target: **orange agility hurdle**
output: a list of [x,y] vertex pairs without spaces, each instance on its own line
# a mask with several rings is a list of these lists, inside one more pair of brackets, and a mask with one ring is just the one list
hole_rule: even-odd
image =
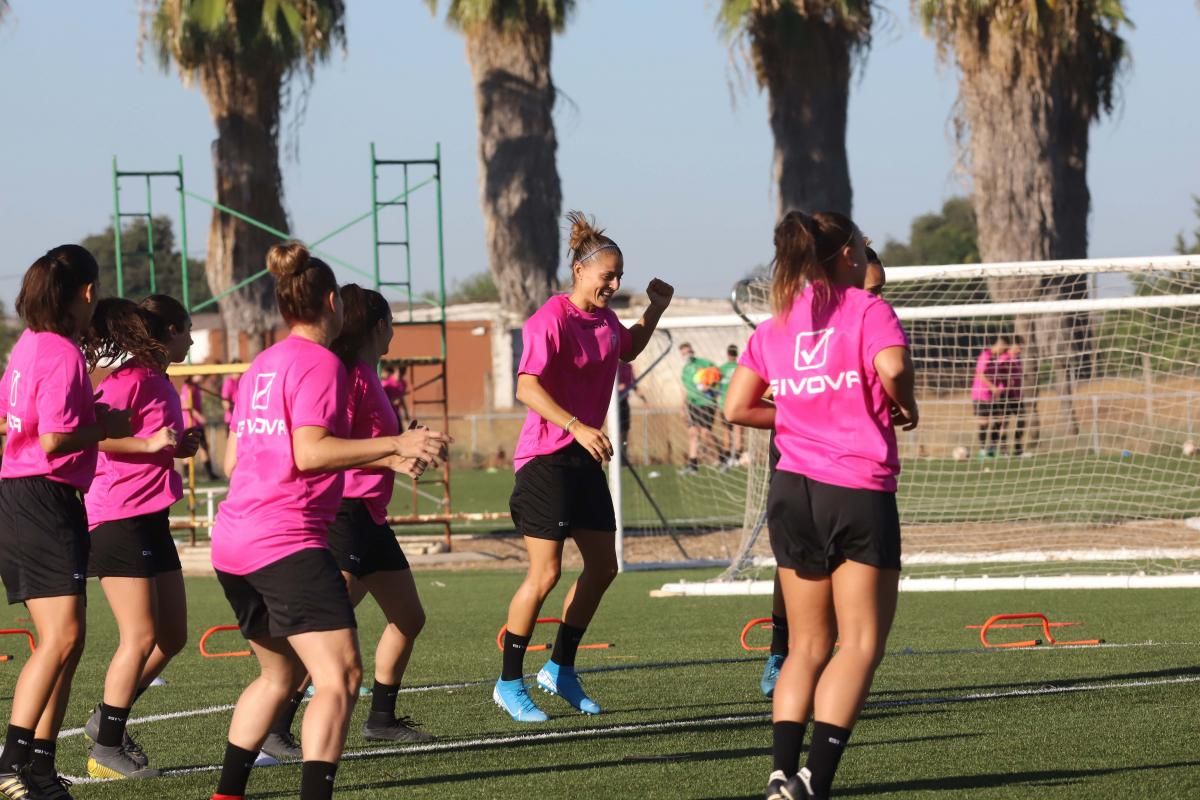
[[[7,635],[24,636],[27,640],[30,653],[33,653],[36,648],[35,641],[32,633],[27,629],[0,629],[0,636]],[[0,663],[4,663],[15,660],[14,655],[0,655]]]
[[[608,649],[616,646],[612,643],[603,642],[601,643],[581,644],[578,649]],[[506,624],[499,629],[496,639],[496,644],[498,649],[503,653],[503,639],[507,629]],[[553,646],[549,643],[532,645],[528,645],[525,652],[544,651],[549,649]],[[557,624],[561,624],[562,620],[558,618],[548,617],[544,618],[537,618],[535,624],[550,623]]]
[[207,642],[214,634],[224,631],[236,631],[240,629],[237,625],[217,625],[209,628],[201,637],[199,643],[199,650],[201,655],[206,658],[240,657],[244,657],[252,655],[251,650],[212,652],[207,649]]
[[750,633],[756,628],[770,630],[772,627],[772,619],[769,617],[751,619],[743,628],[740,637],[740,643],[743,649],[750,652],[761,651],[766,651],[770,649],[770,645],[760,646],[752,646],[748,643],[747,639]]
[[[999,614],[991,616],[980,628],[980,640],[984,648],[992,649],[997,648],[1022,648],[1038,646],[1044,643],[1051,645],[1066,646],[1072,645],[1081,646],[1103,644],[1103,639],[1096,639],[1061,641],[1054,638],[1051,629],[1055,624],[1050,622],[1044,614],[1038,613],[1024,613],[1022,614]],[[1001,627],[1025,627],[1030,625],[1017,626],[1011,625],[997,625],[1004,620],[1037,620],[1030,626],[1037,627],[1041,626],[1043,639],[1036,639],[1012,642],[997,643],[988,641],[988,632],[994,628]]]

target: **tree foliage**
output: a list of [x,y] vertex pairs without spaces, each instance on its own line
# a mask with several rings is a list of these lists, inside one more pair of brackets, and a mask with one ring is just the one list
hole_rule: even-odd
[[906,244],[889,238],[880,252],[883,262],[889,266],[929,265],[979,263],[978,232],[974,209],[969,198],[958,196],[946,200],[940,212],[924,214],[915,218],[911,223],[909,240]]
[[[500,30],[523,29],[529,20],[536,17],[543,17],[548,20],[555,32],[561,32],[564,28],[568,17],[574,9],[575,0],[451,0],[447,3],[446,18],[451,24],[463,31],[480,26],[490,26]],[[432,13],[437,14],[440,5],[438,0],[425,0]]]
[[[140,299],[150,294],[150,268],[148,227],[144,219],[135,219],[122,226],[121,237],[124,295],[132,299]],[[151,228],[156,282],[155,291],[182,300],[182,257],[176,245],[171,219],[165,216],[154,217]],[[102,232],[85,237],[81,242],[96,258],[100,272],[100,285],[102,294],[116,294],[116,273],[115,240],[113,227],[109,224]],[[188,258],[190,304],[194,306],[212,297],[205,276],[205,263],[203,259]]]

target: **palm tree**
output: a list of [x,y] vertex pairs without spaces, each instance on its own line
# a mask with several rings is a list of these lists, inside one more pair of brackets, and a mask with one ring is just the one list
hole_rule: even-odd
[[[281,108],[289,80],[296,76],[311,81],[313,66],[345,41],[344,0],[148,0],[150,24],[142,36],[154,44],[164,70],[174,62],[186,84],[197,79],[218,131],[212,149],[217,201],[279,230],[289,230],[282,198],[282,178],[279,163],[279,135]],[[206,277],[215,296],[262,269],[267,251],[277,238],[228,214],[213,211],[209,236]],[[220,300],[220,310],[231,342],[237,342],[237,332],[250,334],[252,357],[262,343],[260,336],[275,327],[274,299],[269,281],[254,281]]]
[[[552,34],[562,31],[575,0],[449,0],[446,11],[448,22],[462,32],[475,87],[479,141],[481,198],[490,268],[504,309],[523,318],[533,313],[555,289],[555,277],[559,263],[561,188],[556,162],[557,143],[552,113],[557,93],[550,74]],[[432,12],[437,12],[438,0],[427,0]]]
[[849,214],[853,203],[845,141],[849,86],[855,58],[865,54],[871,40],[873,0],[722,0],[717,24],[731,40],[746,39],[750,60],[759,88],[767,90],[770,123],[774,138],[774,175],[778,186],[779,216],[792,209],[831,210]]
[[[1126,57],[1126,44],[1117,31],[1130,23],[1119,0],[912,0],[926,32],[936,40],[942,58],[953,58],[960,74],[956,125],[971,177],[980,255],[985,262],[1084,258],[1087,254],[1090,197],[1086,179],[1090,124],[1112,109],[1117,78]],[[1040,358],[1049,358],[1061,395],[1069,399],[1072,384],[1071,341],[1089,324],[1083,314],[1017,318],[1016,330],[1028,340],[1025,385],[1035,387]],[[997,302],[1084,296],[1087,284],[1082,275],[1050,278],[1012,278],[988,281],[990,293]]]

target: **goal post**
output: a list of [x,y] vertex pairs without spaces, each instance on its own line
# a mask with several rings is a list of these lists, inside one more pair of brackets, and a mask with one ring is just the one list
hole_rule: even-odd
[[[897,431],[902,467],[898,497],[904,533],[904,585],[907,590],[1069,586],[1200,585],[1200,269],[1200,256],[1165,257],[888,268],[885,295],[908,330],[917,374],[921,425],[911,433]],[[766,433],[753,431],[747,438],[748,465],[740,489],[744,502],[739,543],[723,576],[706,586],[712,592],[770,591],[772,560],[764,519],[767,472]],[[1025,339],[1019,371],[1020,394],[1001,403],[998,438],[992,441],[994,418],[978,417],[970,395],[977,358],[1000,335]],[[746,331],[769,315],[767,281],[748,281],[734,289],[734,314]]]

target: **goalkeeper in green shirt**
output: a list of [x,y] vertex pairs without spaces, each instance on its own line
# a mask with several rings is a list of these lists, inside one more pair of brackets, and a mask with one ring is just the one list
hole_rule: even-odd
[[696,356],[691,345],[685,342],[679,346],[679,352],[684,361],[682,380],[685,392],[685,413],[687,421],[688,449],[687,463],[681,471],[681,475],[693,475],[699,472],[699,452],[702,438],[709,450],[714,450],[712,430],[716,414],[721,372],[711,361]]
[[[743,448],[743,428],[728,422],[723,413],[718,412],[715,417],[721,433],[720,469],[726,470],[739,464]],[[731,377],[736,369],[739,350],[736,345],[730,344],[726,350],[727,361],[719,366],[721,377],[718,389],[718,407],[723,409],[726,391]]]

